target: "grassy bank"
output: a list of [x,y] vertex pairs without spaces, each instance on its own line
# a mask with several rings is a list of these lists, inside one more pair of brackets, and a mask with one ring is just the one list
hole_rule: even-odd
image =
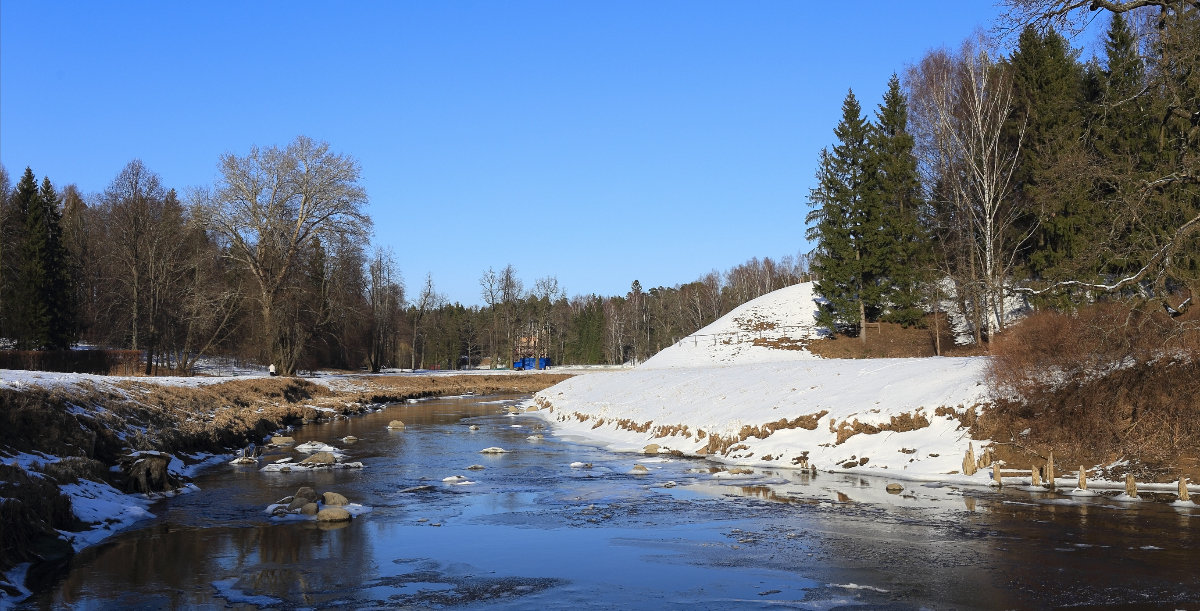
[[[57,388],[0,389],[0,540],[0,573],[24,562],[48,563],[68,557],[72,551],[57,531],[87,528],[72,514],[70,499],[60,493],[58,487],[85,479],[107,483],[120,490],[135,491],[136,485],[123,471],[111,469],[134,451],[160,451],[186,460],[187,455],[228,453],[263,440],[264,436],[287,426],[361,414],[385,403],[417,398],[468,394],[531,393],[566,379],[570,375],[515,375],[351,376],[323,384],[297,378],[257,378],[194,386],[159,385],[151,379],[144,381],[84,382]],[[0,578],[0,589],[15,595],[16,590]]]

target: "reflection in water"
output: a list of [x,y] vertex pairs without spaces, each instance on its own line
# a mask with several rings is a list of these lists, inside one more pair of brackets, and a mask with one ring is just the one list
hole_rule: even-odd
[[[25,607],[101,609],[251,606],[339,608],[432,606],[648,608],[755,604],[827,607],[840,605],[1023,608],[1071,604],[1195,603],[1200,600],[1197,511],[1149,503],[1117,504],[1105,498],[1075,499],[1054,494],[907,484],[902,495],[887,494],[883,478],[769,471],[733,481],[712,476],[722,470],[700,460],[616,454],[556,439],[551,428],[540,441],[527,438],[543,425],[538,419],[503,414],[507,404],[460,398],[395,406],[379,413],[298,429],[297,443],[313,440],[334,444],[367,467],[361,470],[277,473],[224,465],[196,480],[202,491],[164,501],[152,509],[159,517],[79,555],[59,583],[29,600]],[[336,491],[372,509],[352,522],[333,525],[271,519],[263,509],[301,486]],[[441,480],[456,473],[476,483],[452,487]],[[485,456],[478,451],[489,446],[507,447],[509,454]],[[647,476],[628,475],[638,461],[652,467]],[[263,458],[300,457],[293,449],[280,449]],[[408,424],[403,432],[385,429],[393,418]],[[338,441],[348,434],[360,439],[351,446]],[[572,462],[593,463],[592,469],[570,468]]]

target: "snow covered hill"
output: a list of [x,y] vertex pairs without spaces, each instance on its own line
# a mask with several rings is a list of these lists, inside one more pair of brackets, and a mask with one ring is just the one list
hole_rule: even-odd
[[820,337],[822,332],[815,324],[817,305],[811,282],[796,285],[775,291],[738,307],[718,320],[675,344],[666,348],[642,364],[642,369],[654,369],[790,361],[817,358],[805,349],[807,343]]
[[[700,455],[731,464],[778,467],[814,466],[821,469],[872,472],[911,479],[962,480],[967,476],[956,476],[971,439],[957,416],[989,399],[983,379],[986,358],[866,359],[820,359],[804,348],[810,341],[820,341],[813,315],[817,307],[810,282],[780,290],[752,301],[631,370],[580,375],[536,394],[532,404],[565,435],[589,438],[608,444],[612,449],[640,452],[653,443],[658,451]],[[986,472],[969,478],[986,482]]]

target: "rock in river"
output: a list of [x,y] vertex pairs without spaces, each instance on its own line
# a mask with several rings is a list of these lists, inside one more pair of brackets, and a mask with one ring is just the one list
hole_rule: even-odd
[[348,498],[336,492],[325,492],[323,495],[323,503],[328,506],[343,506],[349,504]]
[[336,463],[336,460],[333,454],[329,452],[317,452],[299,462],[298,464],[311,465],[331,465]]
[[339,507],[327,507],[317,512],[316,517],[317,521],[322,522],[333,522],[348,521],[352,519],[352,515],[346,510]]

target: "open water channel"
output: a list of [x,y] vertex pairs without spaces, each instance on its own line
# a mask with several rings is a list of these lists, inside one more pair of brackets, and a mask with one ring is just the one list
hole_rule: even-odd
[[[536,417],[503,413],[518,398],[446,398],[392,406],[378,413],[296,429],[297,442],[316,440],[339,447],[365,468],[282,473],[229,465],[214,466],[195,479],[200,491],[164,500],[151,509],[158,516],[79,554],[61,580],[25,601],[22,608],[129,609],[203,608],[352,609],[453,607],[526,609],[895,608],[1043,608],[1055,606],[1200,609],[1200,511],[1152,503],[1119,503],[1103,498],[1079,500],[1048,494],[905,483],[901,494],[887,494],[885,479],[779,471],[732,475],[703,460],[619,454],[557,435]],[[338,526],[270,518],[265,507],[305,485],[340,493],[370,510]],[[301,454],[285,449],[265,456],[263,462]],[[408,424],[404,432],[385,429],[393,418]],[[495,456],[478,453],[491,445],[511,450]],[[644,476],[630,473],[637,463],[650,468]],[[442,482],[458,474],[473,483]],[[360,439],[351,445],[339,441],[348,434]]]

